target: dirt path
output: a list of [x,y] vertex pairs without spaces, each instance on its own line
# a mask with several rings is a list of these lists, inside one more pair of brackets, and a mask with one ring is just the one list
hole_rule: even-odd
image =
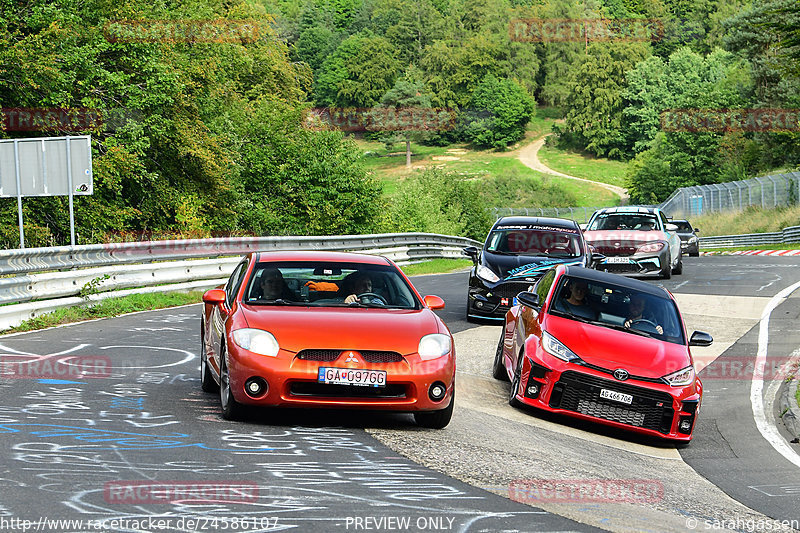
[[544,144],[546,139],[552,133],[546,135],[530,144],[520,149],[518,158],[523,164],[536,171],[543,173],[561,177],[590,183],[601,186],[617,195],[625,201],[629,198],[627,190],[621,187],[605,183],[568,175],[551,169],[542,163],[538,157],[538,152]]

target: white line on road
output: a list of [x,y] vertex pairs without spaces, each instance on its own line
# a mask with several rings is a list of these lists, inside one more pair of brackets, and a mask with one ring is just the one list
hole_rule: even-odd
[[762,396],[763,386],[763,373],[759,373],[756,369],[765,369],[769,337],[768,329],[771,312],[785,299],[792,293],[800,287],[800,281],[781,291],[770,300],[762,314],[759,327],[758,348],[755,367],[752,380],[750,400],[756,425],[763,438],[769,442],[775,450],[796,466],[800,467],[800,458],[779,433],[774,424],[770,424],[766,415]]

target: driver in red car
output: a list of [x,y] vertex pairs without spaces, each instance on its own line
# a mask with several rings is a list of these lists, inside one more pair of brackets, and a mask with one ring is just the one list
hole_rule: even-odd
[[663,334],[663,327],[657,323],[657,319],[650,313],[645,314],[646,303],[644,297],[640,295],[631,295],[628,307],[628,317],[624,323],[624,327],[630,328],[633,323],[638,320],[643,320],[653,323],[658,334]]

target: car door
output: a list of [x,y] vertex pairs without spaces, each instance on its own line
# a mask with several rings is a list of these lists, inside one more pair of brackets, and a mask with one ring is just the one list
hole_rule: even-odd
[[240,262],[234,270],[225,286],[226,298],[223,303],[215,306],[211,310],[207,327],[208,331],[208,344],[207,348],[209,351],[208,363],[218,375],[220,369],[219,362],[220,348],[224,340],[225,330],[225,324],[229,317],[234,304],[234,300],[247,271],[248,260]]

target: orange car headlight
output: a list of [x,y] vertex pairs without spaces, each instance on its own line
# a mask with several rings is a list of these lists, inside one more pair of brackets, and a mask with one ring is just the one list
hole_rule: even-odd
[[263,330],[251,328],[243,328],[233,331],[232,337],[235,343],[240,347],[246,350],[262,355],[273,357],[278,356],[279,345],[276,339],[270,332]]
[[418,351],[421,360],[425,361],[435,359],[447,355],[452,349],[450,336],[443,334],[430,334],[422,337],[419,344]]

